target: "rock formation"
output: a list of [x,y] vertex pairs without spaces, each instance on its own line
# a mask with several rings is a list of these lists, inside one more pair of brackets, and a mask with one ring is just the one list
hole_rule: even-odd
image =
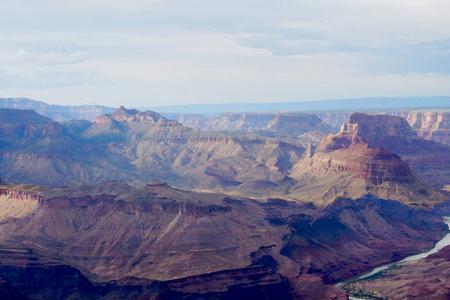
[[409,164],[415,176],[422,181],[439,188],[450,181],[450,147],[445,145],[423,139],[419,137],[403,118],[394,116],[382,115],[353,114],[350,119],[347,125],[349,128],[356,127],[356,132],[344,131],[341,135],[349,137],[356,136],[364,141],[371,147],[382,147],[400,156],[403,160]]
[[291,171],[290,176],[298,182],[294,187],[290,189],[289,195],[294,198],[319,203],[328,203],[338,197],[360,197],[368,193],[384,199],[395,199],[403,202],[430,205],[439,201],[446,200],[450,196],[419,183],[407,163],[394,153],[384,148],[400,148],[396,143],[397,140],[411,141],[420,141],[404,119],[398,117],[384,116],[371,116],[360,114],[353,114],[348,122],[343,124],[339,133],[335,135],[329,135],[319,143],[313,155],[305,158],[296,163]]
[[161,179],[171,184],[186,188],[199,188],[262,197],[267,195],[282,196],[325,204],[339,196],[348,197],[360,197],[368,192],[379,197],[396,199],[407,202],[424,203],[442,201],[442,196],[417,182],[425,181],[439,188],[448,183],[449,170],[446,166],[450,148],[418,137],[403,118],[388,116],[371,116],[354,113],[338,134],[326,137],[316,147],[310,143],[305,147],[297,143],[266,137],[253,138],[214,132],[205,132],[184,126],[176,121],[169,120],[154,112],[142,112],[121,107],[112,114],[97,117],[94,123],[76,122],[61,124],[30,111],[3,110],[2,137],[3,145],[0,149],[0,165],[3,171],[2,176],[8,181],[41,184],[53,186],[118,180],[130,183],[142,184],[153,179]]
[[414,111],[406,113],[406,118],[408,122],[411,126],[417,133],[421,137],[425,139],[430,140],[441,143],[450,144],[450,112],[445,111],[441,111],[417,112]]
[[97,117],[94,123],[72,123],[60,124],[30,111],[19,111],[15,110],[5,111],[3,115],[12,117],[3,123],[4,131],[2,138],[5,146],[0,147],[0,163],[5,179],[11,182],[22,182],[55,186],[107,180],[119,180],[137,183],[143,183],[154,178],[160,178],[173,184],[186,187],[212,188],[227,189],[231,187],[242,186],[242,190],[259,190],[263,187],[272,187],[285,181],[287,172],[302,155],[304,150],[303,146],[268,138],[248,138],[216,133],[204,132],[186,127],[175,121],[166,119],[154,112],[140,112],[136,110],[128,110],[122,107],[112,114]]
[[[219,299],[346,299],[345,293],[332,285],[378,266],[430,248],[448,231],[439,214],[450,211],[448,187],[450,148],[417,128],[413,128],[400,116],[352,114],[337,133],[315,140],[329,130],[316,116],[299,114],[230,114],[208,119],[208,125],[227,132],[207,131],[189,127],[151,111],[140,111],[121,107],[114,112],[98,116],[93,122],[80,120],[60,123],[29,110],[0,110],[0,162],[2,182],[0,189],[0,298],[120,299]],[[447,282],[436,274],[446,274],[447,249],[425,261],[397,270],[387,278],[396,282],[389,284],[382,280],[366,283],[368,288],[390,297],[394,287],[403,295],[425,295],[423,291],[429,288],[436,289],[436,297],[448,296]],[[419,272],[427,275],[420,285],[413,283]],[[44,183],[46,187],[5,183]]]

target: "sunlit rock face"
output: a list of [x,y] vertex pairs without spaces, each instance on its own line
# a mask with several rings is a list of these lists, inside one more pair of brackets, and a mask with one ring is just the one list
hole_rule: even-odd
[[401,159],[408,163],[414,175],[419,179],[424,182],[439,188],[450,182],[450,147],[436,142],[423,139],[413,130],[406,120],[398,116],[380,115],[371,115],[356,113],[351,116],[349,121],[343,125],[339,134],[331,137],[323,145],[319,145],[319,149],[322,147],[335,148],[345,144],[352,144],[360,142],[367,143],[369,147],[382,147],[387,150],[398,155]]
[[[429,205],[449,198],[446,194],[422,184],[419,175],[411,169],[407,161],[388,148],[407,151],[402,147],[411,147],[413,143],[429,143],[419,138],[403,118],[384,115],[376,116],[361,114],[353,114],[348,121],[341,126],[341,130],[336,134],[331,134],[321,140],[315,149],[310,149],[310,153],[297,162],[291,170],[290,175],[297,182],[290,190],[290,195],[296,199],[311,200],[324,204],[332,202],[337,197],[360,197],[368,193],[384,199],[395,199],[403,202]],[[443,172],[446,170],[438,169]]]
[[405,114],[408,122],[417,133],[421,137],[425,139],[447,144],[450,144],[450,112],[433,112],[409,112]]

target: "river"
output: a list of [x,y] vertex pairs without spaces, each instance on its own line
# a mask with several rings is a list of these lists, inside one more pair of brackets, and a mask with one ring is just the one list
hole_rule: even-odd
[[[373,269],[372,271],[338,284],[335,286],[341,287],[347,283],[354,282],[367,278],[394,267],[397,267],[407,262],[416,261],[427,257],[428,256],[438,252],[442,249],[450,244],[450,232],[439,241],[435,245],[431,250],[418,254],[407,257],[399,261],[387,264]],[[355,296],[350,295],[350,300],[366,300],[371,298],[359,298]],[[450,217],[444,217],[444,221],[450,229]]]

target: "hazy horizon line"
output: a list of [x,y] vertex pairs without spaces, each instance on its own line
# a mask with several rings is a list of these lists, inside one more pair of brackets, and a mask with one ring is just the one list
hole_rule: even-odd
[[48,105],[80,107],[85,106],[94,106],[109,107],[113,108],[121,106],[140,109],[147,108],[154,108],[159,107],[163,108],[174,107],[197,106],[210,106],[233,105],[267,105],[276,104],[281,105],[285,104],[308,103],[333,102],[346,101],[352,101],[377,100],[383,101],[388,100],[424,100],[429,99],[441,100],[448,98],[450,99],[450,95],[436,95],[434,96],[374,96],[354,97],[332,98],[326,98],[313,100],[311,99],[294,100],[272,101],[268,101],[252,102],[254,101],[237,102],[233,101],[229,102],[209,103],[203,102],[197,102],[182,104],[152,105],[143,105],[137,106],[133,105],[129,106],[125,104],[126,100],[120,105],[112,105],[91,103],[79,104],[62,104],[44,99],[41,99],[24,96],[16,97],[0,97],[0,101],[11,100],[29,100],[43,103]]

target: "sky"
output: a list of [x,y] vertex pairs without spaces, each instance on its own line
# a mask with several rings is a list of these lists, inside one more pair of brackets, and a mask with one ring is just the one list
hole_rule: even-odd
[[0,97],[27,97],[52,103],[78,105],[86,104],[145,106],[200,103],[277,102],[362,97],[395,96],[450,96],[450,1],[446,0],[291,0],[84,0],[13,0],[0,0]]

